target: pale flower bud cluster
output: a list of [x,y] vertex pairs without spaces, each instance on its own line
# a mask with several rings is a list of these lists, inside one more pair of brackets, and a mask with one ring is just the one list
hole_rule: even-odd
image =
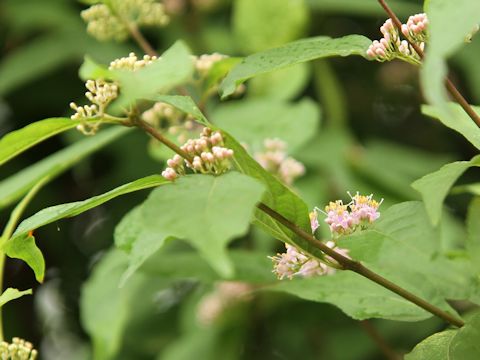
[[223,138],[220,132],[214,132],[209,128],[204,128],[199,139],[190,139],[180,148],[185,152],[193,159],[191,162],[177,154],[172,158],[166,161],[168,166],[162,173],[162,176],[168,180],[173,181],[180,175],[185,175],[187,168],[196,173],[210,174],[219,175],[228,171],[231,167],[231,159],[233,156],[233,150],[223,147]]
[[[105,113],[105,109],[112,101],[118,97],[118,87],[115,83],[107,82],[101,79],[96,80],[87,80],[85,85],[88,91],[84,94],[92,104],[90,105],[79,106],[73,102],[70,103],[70,108],[76,112],[71,117],[72,120],[86,120],[98,117],[102,117]],[[86,135],[94,135],[98,129],[99,123],[89,122],[85,122],[77,126],[77,129]]]
[[247,301],[251,299],[251,294],[253,289],[251,285],[247,283],[230,281],[226,281],[216,284],[215,289],[209,294],[202,298],[197,308],[197,319],[199,323],[205,326],[210,326],[230,307],[242,301]]
[[208,73],[215,63],[216,63],[228,57],[229,56],[218,53],[215,53],[211,54],[205,54],[198,56],[192,56],[192,58],[196,70],[200,76],[204,76],[208,74]]
[[264,139],[264,148],[262,152],[258,152],[253,155],[256,161],[265,169],[276,176],[288,185],[292,185],[295,179],[301,176],[305,173],[305,169],[304,165],[293,158],[288,156],[286,151],[287,147],[286,143],[279,139]]
[[0,360],[35,360],[38,355],[37,349],[36,351],[31,343],[22,339],[16,337],[12,339],[12,343],[10,344],[4,341],[0,343]]
[[169,21],[169,17],[165,14],[165,10],[163,4],[154,0],[112,0],[109,5],[101,4],[96,4],[81,12],[82,18],[88,23],[87,30],[90,34],[99,40],[103,41],[113,39],[121,41],[128,37],[128,27],[130,22],[135,26],[165,26]]
[[154,61],[159,60],[157,56],[144,55],[142,59],[138,59],[135,53],[131,52],[128,57],[124,57],[117,59],[111,62],[109,66],[109,70],[123,70],[136,71],[143,68],[148,65],[152,64]]
[[350,195],[352,200],[349,204],[344,205],[341,200],[331,202],[325,207],[325,211],[323,212],[326,216],[325,222],[329,225],[331,232],[334,238],[343,235],[350,234],[359,229],[364,229],[380,217],[380,213],[378,212],[378,208],[381,204],[383,199],[379,202],[373,199],[373,195],[372,194],[368,196],[361,195],[357,192],[355,196]]
[[[367,55],[371,58],[381,62],[386,61],[390,61],[397,58],[418,64],[420,62],[420,58],[408,41],[400,39],[400,34],[398,30],[391,19],[387,19],[380,29],[383,36],[380,40],[374,40],[367,51]],[[425,13],[410,16],[406,24],[402,24],[402,34],[409,40],[417,45],[423,50],[428,37],[428,20]]]

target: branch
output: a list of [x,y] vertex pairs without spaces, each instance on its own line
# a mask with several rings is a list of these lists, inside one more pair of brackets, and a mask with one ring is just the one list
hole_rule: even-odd
[[[341,265],[342,269],[353,271],[386,288],[427,311],[443,319],[454,326],[460,327],[464,325],[463,321],[449,314],[399,286],[377,274],[364,266],[359,262],[342,255],[329,247],[324,243],[320,241],[262,202],[256,206],[262,211],[281,224],[288,228],[294,233],[308,242],[313,246],[334,259]],[[166,138],[157,130],[142,120],[136,119],[133,124],[145,131],[175,152],[192,163],[193,159],[175,144]]]
[[[478,126],[480,127],[480,117],[473,109],[448,77],[445,77],[445,85],[447,89],[451,95],[455,100]],[[385,0],[378,0],[379,3],[383,8],[389,17],[390,17],[400,33],[402,33],[401,26],[402,28],[402,23],[393,11],[388,5]],[[408,42],[414,49],[421,59],[425,58],[424,57],[424,53],[420,47],[415,43],[411,41],[407,36],[406,39]]]

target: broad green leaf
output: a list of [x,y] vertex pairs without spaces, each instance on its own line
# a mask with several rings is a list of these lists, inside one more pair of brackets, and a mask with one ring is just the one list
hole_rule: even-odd
[[292,152],[302,146],[314,136],[317,131],[320,115],[318,105],[310,99],[304,99],[297,103],[292,103],[270,99],[261,99],[259,100],[248,100],[241,102],[237,102],[222,104],[216,108],[211,117],[214,124],[234,135],[237,140],[246,143],[251,151],[258,151],[263,149],[263,143],[266,138],[278,138],[284,141],[288,144],[288,151]]
[[206,76],[205,83],[203,91],[207,91],[211,90],[216,89],[219,82],[227,75],[230,70],[242,60],[242,58],[234,57],[228,57],[214,63]]
[[439,360],[477,360],[480,356],[480,345],[478,341],[480,338],[480,314],[477,313],[469,319],[464,326],[457,330],[447,330],[433,335],[424,340],[415,347],[412,352],[406,355],[405,360],[428,360],[432,359]]
[[188,96],[170,95],[157,95],[147,97],[148,100],[156,101],[160,102],[164,102],[171,105],[195,118],[198,122],[205,126],[209,126],[209,122],[192,99],[192,98]]
[[233,10],[233,29],[236,40],[243,52],[248,53],[256,52],[281,45],[299,38],[304,34],[309,19],[308,8],[304,0],[264,0],[260,1],[254,0],[235,0]]
[[[245,234],[248,229],[253,213],[255,205],[259,202],[265,187],[257,181],[247,176],[235,172],[231,172],[221,176],[195,175],[182,177],[172,183],[153,191],[142,207],[142,218],[149,229],[157,234],[159,238],[171,236],[186,240],[193,245],[212,266],[216,270],[225,277],[233,276],[233,267],[226,251],[226,247],[231,240]],[[136,250],[134,243],[132,251]]]
[[[446,126],[456,131],[466,138],[466,139],[478,149],[480,149],[480,129],[464,111],[459,104],[450,103],[446,105],[450,111],[446,112],[441,107],[424,105],[422,107],[422,113],[428,116],[438,119]],[[476,112],[480,113],[480,107],[472,107]]]
[[[162,298],[160,297],[161,291],[168,289],[169,283],[157,277],[152,277],[139,273],[134,275],[125,287],[119,287],[120,278],[128,266],[128,259],[126,254],[113,248],[96,264],[92,274],[82,288],[80,303],[82,325],[92,340],[93,346],[93,360],[109,360],[118,358],[117,354],[125,343],[133,338],[139,333],[145,338],[149,334],[143,334],[137,327],[134,335],[129,326],[142,321],[146,322],[145,317],[156,321],[158,316]],[[156,329],[161,325],[156,324]]]
[[113,199],[119,196],[133,192],[162,185],[167,182],[161,175],[152,175],[123,185],[101,195],[95,196],[86,200],[58,205],[43,209],[32,216],[22,221],[14,233],[12,239],[8,242],[14,242],[21,241],[24,235],[30,231],[64,218],[73,217]]
[[476,156],[469,161],[460,161],[451,163],[444,166],[439,170],[433,173],[427,175],[415,181],[412,185],[414,189],[421,193],[426,209],[431,221],[435,226],[439,222],[441,215],[443,203],[450,189],[458,178],[469,168],[474,166],[479,167],[480,165],[480,156]]
[[267,289],[286,292],[304,299],[319,302],[324,302],[329,303],[339,308],[347,315],[357,320],[361,320],[373,318],[381,318],[402,321],[416,321],[428,318],[432,315],[390,291],[353,272],[346,271],[342,271],[328,276],[319,276],[306,279],[301,279],[289,281],[281,281]]
[[471,202],[468,211],[466,223],[467,223],[467,229],[466,248],[471,259],[472,265],[475,269],[478,275],[480,272],[480,196],[476,196]]
[[435,334],[427,338],[415,346],[413,350],[405,356],[405,360],[428,360],[432,359],[439,360],[452,360],[454,359],[449,357],[448,350],[451,342],[457,333],[457,330],[448,330],[443,332]]
[[0,307],[2,307],[7,303],[13,300],[21,297],[25,295],[31,295],[32,293],[32,289],[21,291],[15,288],[7,288],[0,296]]
[[[457,121],[462,121],[456,112],[453,112],[446,104],[448,98],[444,83],[444,79],[448,72],[446,60],[452,55],[464,44],[466,35],[480,22],[480,2],[476,1],[466,0],[451,1],[449,0],[432,0],[428,2],[427,12],[429,23],[429,41],[426,56],[421,73],[421,81],[424,94],[430,104],[438,106],[438,110],[446,117],[450,116]],[[461,21],[452,21],[452,19],[461,19]]]
[[103,66],[94,61],[91,57],[87,55],[84,59],[84,61],[81,66],[79,70],[79,75],[81,79],[85,81],[91,79],[100,79],[98,78],[107,79],[112,79],[112,71],[108,70],[107,66]]
[[21,129],[8,133],[0,139],[0,165],[1,165],[24,151],[45,140],[55,135],[75,127],[81,122],[75,121],[68,118],[50,118],[30,124]]
[[480,196],[480,183],[474,183],[470,184],[455,186],[451,191],[452,194],[456,194],[469,193],[478,196]]
[[0,182],[0,209],[5,207],[11,204],[21,197],[41,179],[48,175],[51,180],[86,157],[104,146],[126,134],[131,129],[119,127],[113,128],[104,130],[92,137],[88,137],[73,144],[51,155],[5,179]]
[[480,337],[480,313],[478,313],[469,319],[463,327],[459,329],[455,336],[450,343],[449,352],[449,359],[460,360],[478,360],[480,357],[480,345],[479,341]]
[[45,271],[45,261],[42,253],[35,243],[35,238],[27,233],[14,239],[7,240],[0,249],[5,252],[8,257],[13,258],[20,259],[26,262],[34,272],[37,282],[43,282]]
[[[378,17],[383,18],[386,16],[384,10],[377,2],[373,1],[343,0],[307,0],[308,3],[312,10],[317,10],[323,14],[328,13],[339,13],[352,15]],[[419,4],[395,0],[389,0],[388,3],[398,16],[402,18],[408,18],[410,15],[422,12],[422,8]]]
[[[222,280],[222,277],[216,272],[212,268],[197,252],[189,251],[190,252],[159,252],[153,255],[140,267],[139,271],[143,272],[152,276],[173,279],[194,279],[206,282],[213,282]],[[229,255],[235,268],[234,277],[230,280],[249,282],[247,283],[265,284],[277,281],[272,272],[272,263],[265,253],[242,250],[230,250]]]
[[433,226],[428,220],[427,214],[421,202],[405,202],[393,206],[386,210],[381,212],[381,218],[375,222],[373,229],[365,231],[340,239],[339,245],[348,249],[351,257],[364,263],[373,270],[417,295],[442,308],[451,311],[443,299],[469,299],[474,288],[474,278],[467,259],[448,259],[442,253],[440,238],[440,228]]
[[300,63],[326,57],[355,55],[366,56],[366,51],[371,42],[368,38],[358,35],[351,35],[340,38],[316,37],[293,42],[280,47],[271,49],[257,53],[247,57],[229,73],[222,83],[220,88],[223,98],[233,94],[237,86],[249,79],[255,76],[294,65]]
[[[291,100],[296,98],[304,89],[310,79],[310,68],[308,63],[301,63],[296,65],[254,77],[248,84],[248,98],[270,98],[280,100]],[[288,87],[284,85],[288,83]]]
[[182,41],[178,41],[173,46],[163,53],[161,58],[149,65],[136,71],[128,71],[118,70],[112,71],[113,78],[119,81],[121,85],[121,96],[114,104],[117,108],[125,106],[130,104],[136,100],[148,98],[159,93],[164,93],[188,81],[191,77],[193,73],[193,64],[189,49]]

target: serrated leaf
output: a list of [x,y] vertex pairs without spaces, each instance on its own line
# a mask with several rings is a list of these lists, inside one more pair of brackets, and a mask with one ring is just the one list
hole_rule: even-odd
[[21,291],[15,288],[7,288],[0,296],[0,307],[2,307],[7,303],[11,301],[21,297],[25,295],[31,295],[32,293],[32,289]]
[[33,230],[61,219],[75,216],[100,205],[117,197],[125,194],[162,185],[167,182],[161,175],[154,175],[139,179],[116,188],[108,192],[85,200],[53,206],[42,210],[21,222],[9,242],[14,242],[21,241],[24,235]]
[[426,209],[431,221],[434,225],[438,224],[441,216],[443,203],[450,189],[458,178],[469,168],[474,166],[479,168],[480,164],[480,155],[475,157],[468,161],[460,161],[451,163],[444,166],[439,170],[421,178],[412,183],[412,187],[416,190],[421,193]]
[[130,104],[136,100],[143,99],[147,99],[155,94],[164,93],[188,81],[191,77],[193,73],[193,64],[190,52],[186,45],[182,41],[178,41],[161,55],[163,56],[149,65],[136,71],[132,71],[116,70],[112,71],[113,78],[119,81],[122,90],[119,99],[115,101],[114,107],[121,108]]
[[8,240],[2,245],[1,249],[8,257],[22,260],[26,262],[34,272],[36,280],[41,283],[43,282],[45,271],[45,261],[42,253],[35,243],[35,238],[27,233],[13,240],[13,239]]
[[[466,138],[466,139],[478,149],[480,149],[480,129],[464,111],[459,104],[449,103],[445,105],[449,110],[447,113],[443,108],[436,106],[423,105],[421,109],[423,114],[440,120],[442,124],[456,131]],[[480,107],[472,107],[476,112],[480,114]]]
[[309,19],[308,14],[308,9],[304,0],[263,0],[260,2],[256,0],[236,0],[234,2],[232,19],[234,35],[240,47],[244,53],[249,53],[261,51],[267,48],[275,47],[302,37],[304,33]]
[[94,136],[83,139],[45,158],[5,179],[0,182],[0,193],[2,196],[0,199],[0,209],[5,207],[11,204],[28,192],[32,186],[47,175],[51,180],[86,157],[104,146],[126,134],[131,129],[119,127],[104,130]]
[[363,320],[373,318],[379,318],[403,321],[416,321],[430,317],[429,313],[388,290],[355,273],[347,271],[343,271],[327,276],[319,276],[306,279],[301,279],[289,281],[281,281],[268,289],[273,290],[286,292],[306,300],[329,303],[339,308],[347,315],[357,320]]
[[212,114],[211,118],[216,125],[235,136],[236,139],[247,144],[251,150],[263,149],[263,143],[266,138],[278,138],[284,141],[288,144],[288,151],[292,152],[302,146],[314,136],[318,128],[320,116],[318,105],[310,99],[304,99],[297,103],[292,103],[270,99],[260,100],[249,100],[237,103],[229,103],[218,106]]
[[221,176],[195,175],[182,177],[174,182],[156,190],[152,193],[142,207],[142,217],[146,226],[160,238],[170,236],[180,238],[192,244],[212,266],[221,274],[226,277],[233,276],[233,267],[226,252],[226,246],[234,238],[245,234],[248,229],[253,213],[255,205],[259,202],[265,187],[259,182],[247,176],[235,172],[231,172]]
[[[451,1],[449,0],[430,0],[427,9],[427,14],[429,22],[429,39],[427,52],[421,73],[421,81],[424,94],[430,104],[438,106],[438,110],[446,117],[450,116],[457,121],[462,121],[457,112],[453,112],[447,105],[448,98],[444,83],[444,79],[448,72],[446,60],[458,50],[465,42],[465,38],[480,21],[480,2],[476,1],[466,0]],[[452,21],[452,19],[462,19],[462,21]]]
[[375,222],[373,229],[339,239],[339,246],[347,248],[351,257],[364,263],[371,269],[430,302],[452,313],[452,310],[443,299],[468,299],[473,291],[474,279],[466,259],[448,259],[441,253],[440,229],[432,226],[423,207],[420,202],[405,202],[391,207],[381,213],[381,218]]
[[427,338],[420,343],[416,345],[414,349],[409,353],[405,356],[405,360],[428,360],[432,359],[439,360],[454,360],[449,357],[448,353],[448,349],[452,340],[458,332],[455,330],[448,330],[443,332],[435,334]]
[[301,40],[287,44],[283,46],[257,53],[247,57],[229,73],[220,86],[222,97],[224,98],[234,93],[237,86],[249,79],[255,76],[290,66],[296,64],[321,58],[336,56],[344,56],[355,55],[366,56],[366,51],[371,42],[368,38],[358,35],[351,35],[340,38],[317,37]]
[[68,118],[50,118],[30,124],[21,129],[8,133],[0,139],[0,165],[1,165],[24,151],[45,140],[55,135],[75,127],[81,122],[79,121],[75,121]]

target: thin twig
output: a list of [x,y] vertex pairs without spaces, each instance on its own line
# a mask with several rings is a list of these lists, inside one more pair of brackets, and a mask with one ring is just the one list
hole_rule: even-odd
[[384,355],[386,359],[391,360],[400,360],[401,358],[390,346],[382,336],[368,320],[364,320],[359,322],[360,325],[380,349]]
[[131,35],[145,53],[151,56],[157,56],[158,58],[158,54],[149,43],[135,24],[128,23],[127,25],[126,25]]
[[[476,124],[480,127],[480,117],[473,109],[448,77],[445,77],[445,85],[450,94]],[[401,26],[402,28],[402,23],[393,11],[388,5],[385,0],[378,0],[379,3],[383,8],[387,14],[392,20],[394,24],[400,33],[402,33]],[[405,37],[408,42],[419,56],[422,60],[424,57],[424,53],[420,47],[415,43],[410,40],[409,37]]]

